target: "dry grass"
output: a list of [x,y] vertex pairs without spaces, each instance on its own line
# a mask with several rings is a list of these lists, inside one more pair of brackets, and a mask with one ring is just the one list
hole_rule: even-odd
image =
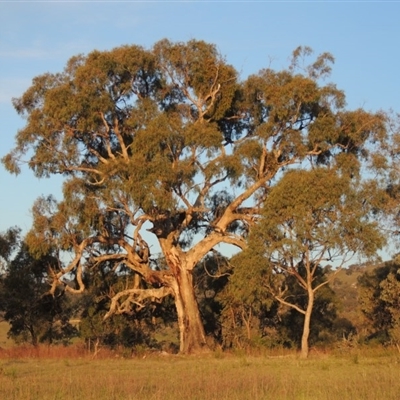
[[13,341],[12,340],[8,338],[7,334],[10,327],[8,323],[5,321],[0,321],[0,348],[8,348],[12,346],[13,345]]
[[334,355],[313,354],[308,360],[299,360],[295,354],[278,354],[261,356],[231,355],[217,353],[204,357],[192,357],[149,355],[126,359],[114,358],[95,359],[81,354],[81,358],[74,357],[70,349],[69,358],[61,350],[56,357],[48,347],[47,356],[44,349],[30,356],[4,351],[0,357],[0,398],[5,399],[31,400],[62,399],[144,399],[162,400],[175,399],[224,399],[229,400],[288,399],[322,400],[326,399],[355,400],[398,399],[400,391],[399,373],[400,369],[398,353],[389,351],[354,353]]

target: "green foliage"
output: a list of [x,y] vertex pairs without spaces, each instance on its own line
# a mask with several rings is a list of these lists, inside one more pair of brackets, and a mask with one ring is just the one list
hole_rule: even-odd
[[[282,317],[283,325],[289,327],[286,336],[289,340],[302,343],[302,350],[306,356],[308,350],[308,343],[317,343],[321,340],[331,341],[337,338],[329,333],[335,319],[335,308],[332,291],[327,284],[334,275],[330,270],[332,264],[336,263],[335,267],[340,269],[356,254],[372,257],[384,241],[376,223],[369,218],[373,213],[373,206],[362,197],[363,188],[356,179],[344,174],[341,168],[316,167],[310,170],[289,170],[270,192],[264,203],[261,219],[251,234],[249,240],[249,248],[238,256],[235,261],[235,274],[238,278],[237,284],[229,287],[238,289],[237,298],[251,306],[256,298],[259,304],[261,299],[273,298],[290,310]],[[311,314],[315,325],[310,325]],[[290,330],[295,326],[304,328]],[[248,282],[249,286],[242,284]]]
[[260,240],[272,262],[277,263],[277,267],[292,268],[306,260],[310,263],[318,264],[324,261],[330,263],[338,262],[342,266],[353,254],[361,254],[372,258],[378,249],[384,245],[384,238],[379,230],[376,222],[371,217],[374,208],[369,199],[365,199],[363,186],[358,186],[357,181],[339,173],[335,169],[317,168],[309,171],[289,171],[271,192],[264,204],[262,221],[255,231],[255,241]]
[[232,272],[232,268],[228,259],[216,251],[214,251],[206,256],[195,271],[194,276],[194,283],[196,292],[196,296],[198,301],[201,315],[204,325],[206,334],[213,339],[216,344],[222,344],[223,326],[221,319],[221,315],[223,308],[223,301],[221,301],[221,293],[223,293],[229,283],[229,279]]
[[99,304],[95,303],[88,307],[83,313],[79,329],[79,335],[90,347],[90,343],[95,343],[98,339],[100,345],[108,347],[112,349],[117,349],[121,347],[130,348],[143,344],[149,347],[154,346],[154,339],[153,342],[146,326],[139,320],[127,315],[115,315],[104,321],[104,316],[109,309],[100,308]]
[[[276,278],[265,258],[258,253],[253,248],[242,252],[229,261],[234,268],[229,279],[229,283],[219,297],[224,307],[222,312],[221,319],[223,327],[223,341],[226,347],[233,347],[262,346],[271,348],[278,347],[298,347],[302,335],[304,320],[304,316],[294,309],[287,306],[280,305],[271,291],[271,281]],[[313,345],[327,345],[342,338],[341,322],[337,320],[338,299],[329,285],[325,285],[316,293],[313,310],[313,323],[311,327],[309,343]],[[294,276],[288,276],[285,282],[287,289],[285,298],[292,304],[303,310],[307,308],[308,297]],[[330,271],[318,267],[314,274],[314,284],[318,285],[326,280]],[[306,272],[304,267],[299,267],[299,274],[305,279]]]
[[400,296],[400,280],[399,271],[400,267],[396,260],[387,262],[383,265],[375,268],[373,271],[364,273],[358,280],[359,288],[359,300],[364,314],[369,323],[370,333],[369,338],[385,343],[389,341],[398,345],[400,344],[400,306],[399,302]]
[[49,271],[58,267],[58,260],[49,254],[36,259],[30,254],[26,245],[22,242],[19,250],[15,257],[8,263],[6,271],[2,277],[0,284],[0,309],[4,314],[4,318],[10,325],[9,336],[17,342],[28,342],[34,345],[41,343],[68,343],[71,338],[76,335],[76,331],[69,322],[73,310],[64,294],[63,288],[57,288],[53,294],[49,293],[50,286],[48,277]]
[[122,347],[131,349],[138,346],[155,347],[159,346],[154,336],[155,330],[162,331],[163,327],[171,322],[175,317],[174,311],[168,302],[160,303],[148,301],[148,306],[138,305],[128,313],[113,315],[106,319],[104,318],[110,307],[110,300],[114,294],[128,287],[137,285],[138,279],[126,270],[120,270],[118,275],[113,274],[108,265],[106,264],[94,270],[86,272],[85,277],[86,293],[79,299],[79,312],[80,316],[79,335],[88,344],[98,341],[100,345],[115,349]]
[[[383,115],[373,115],[360,110],[353,112],[343,111],[344,95],[332,85],[319,86],[318,79],[329,74],[333,57],[325,52],[309,65],[304,64],[312,52],[308,47],[295,49],[290,68],[283,71],[263,70],[240,85],[235,70],[225,62],[214,46],[201,41],[192,40],[186,43],[173,43],[162,39],[150,51],[133,45],[71,58],[63,72],[58,74],[45,74],[34,79],[33,84],[21,98],[13,100],[16,110],[27,117],[27,126],[18,133],[16,148],[2,160],[10,171],[16,171],[18,161],[31,147],[34,151],[29,164],[38,176],[60,173],[65,175],[64,201],[57,212],[64,216],[64,224],[70,225],[87,237],[98,228],[92,225],[104,211],[104,207],[139,209],[148,214],[173,210],[195,200],[191,192],[201,180],[205,181],[202,193],[212,196],[219,194],[210,190],[212,180],[230,180],[232,184],[248,186],[265,178],[272,178],[285,166],[312,156],[318,162],[326,162],[334,156],[343,159],[345,154],[355,154],[355,148],[361,150],[370,139],[375,140],[379,132],[385,132]],[[243,138],[232,149],[232,155],[226,154],[221,147],[222,140],[232,143],[239,137]],[[350,163],[355,174],[360,165],[353,157]],[[39,223],[35,233],[43,231]],[[61,236],[66,236],[62,229],[57,229]]]
[[17,227],[9,228],[5,233],[0,234],[0,257],[7,261],[13,253],[17,248],[19,244],[20,238],[20,234],[21,230]]
[[278,313],[277,304],[266,288],[265,284],[269,271],[261,255],[255,252],[244,250],[233,257],[228,263],[232,270],[227,284],[217,297],[221,304],[222,345],[226,348],[241,348],[264,345],[271,347],[282,344],[286,339],[281,337],[277,331]]
[[[200,40],[174,43],[164,39],[148,49],[133,45],[71,57],[62,73],[38,75],[22,96],[13,101],[16,111],[26,119],[26,125],[17,133],[15,148],[1,160],[10,173],[20,173],[20,163],[26,161],[37,178],[60,174],[64,177],[63,198],[59,203],[48,197],[39,198],[33,208],[34,223],[26,241],[37,257],[58,249],[72,253],[71,263],[52,277],[56,285],[66,275],[75,277],[77,285],[66,290],[82,293],[85,288],[83,276],[85,269],[109,262],[111,271],[117,272],[121,265],[142,278],[144,290],[128,296],[131,286],[120,286],[121,292],[114,292],[113,310],[128,311],[128,305],[147,304],[148,297],[173,295],[178,307],[181,337],[195,342],[181,348],[203,348],[204,337],[199,314],[195,302],[192,275],[206,257],[222,243],[245,249],[249,235],[260,256],[268,260],[266,267],[297,268],[310,255],[308,266],[315,271],[321,262],[344,253],[362,253],[370,257],[383,242],[371,217],[371,203],[378,211],[382,201],[376,200],[382,188],[377,184],[371,197],[368,185],[361,188],[362,171],[385,173],[383,157],[388,155],[387,115],[360,110],[345,110],[345,94],[332,84],[323,82],[329,75],[334,58],[326,52],[313,59],[311,48],[295,49],[290,67],[279,71],[264,69],[241,82],[236,71],[212,45]],[[232,278],[230,299],[241,299],[235,304],[250,337],[253,324],[249,316],[269,307],[262,292],[242,290],[238,279],[255,281],[252,273],[238,272],[237,278]],[[265,274],[269,286],[284,284],[285,274]],[[263,221],[256,225],[263,204]],[[152,253],[162,251],[162,258]]]

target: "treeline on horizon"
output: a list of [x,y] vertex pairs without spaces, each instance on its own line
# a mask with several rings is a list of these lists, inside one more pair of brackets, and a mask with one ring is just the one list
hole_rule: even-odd
[[[307,358],[310,346],[373,340],[398,346],[400,317],[398,303],[399,277],[396,259],[358,277],[356,295],[343,282],[345,267],[356,259],[366,260],[372,265],[379,265],[378,251],[398,241],[400,177],[398,169],[400,152],[399,117],[391,111],[347,110],[345,93],[328,80],[334,59],[329,52],[314,57],[310,47],[295,48],[287,68],[277,71],[268,67],[243,79],[213,45],[199,40],[174,43],[164,38],[149,49],[133,45],[71,57],[61,73],[37,75],[22,97],[12,100],[17,113],[26,120],[25,126],[15,134],[15,146],[1,161],[10,173],[19,174],[23,163],[27,163],[36,177],[45,178],[60,174],[64,179],[62,200],[49,195],[38,198],[32,207],[33,225],[23,239],[18,228],[11,228],[0,236],[2,264],[0,310],[11,324],[10,335],[19,341],[68,343],[74,335],[109,346],[175,347],[181,354],[200,354],[218,346],[226,349],[252,346],[300,348],[301,357]],[[228,246],[236,249],[235,255],[227,259],[220,251]],[[80,319],[79,333],[71,324],[71,319]]]
[[[10,324],[8,335],[16,344],[46,344],[66,346],[81,342],[85,343],[88,350],[95,351],[102,346],[126,354],[128,352],[154,350],[176,353],[179,349],[179,340],[176,322],[176,311],[171,301],[149,302],[148,307],[132,309],[130,313],[112,316],[104,321],[105,314],[109,311],[111,294],[118,292],[132,280],[130,275],[111,276],[105,271],[96,271],[85,276],[87,291],[80,295],[72,295],[64,290],[54,296],[48,295],[48,279],[46,266],[59,262],[55,258],[47,257],[35,259],[21,242],[22,247],[14,258],[3,268],[0,284],[0,317]],[[329,269],[319,271],[320,275],[336,275],[326,287],[318,294],[314,308],[309,342],[311,347],[326,350],[348,350],[360,347],[381,345],[400,347],[397,324],[399,313],[398,271],[400,266],[395,260],[377,264],[354,264],[338,273]],[[198,271],[195,278],[196,293],[210,348],[228,350],[292,349],[299,350],[303,325],[302,317],[274,299],[261,281],[256,285],[250,285],[237,294],[229,286],[229,278],[235,273],[228,260],[217,253],[214,258],[210,258]],[[304,296],[294,284],[289,291],[297,304],[304,305]]]

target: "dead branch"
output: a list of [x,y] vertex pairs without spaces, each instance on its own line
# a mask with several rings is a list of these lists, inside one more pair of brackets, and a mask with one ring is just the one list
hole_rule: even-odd
[[[140,307],[144,307],[142,302],[147,299],[151,298],[151,299],[160,301],[163,298],[173,293],[171,288],[165,287],[160,288],[146,289],[128,289],[120,292],[114,296],[111,300],[111,304],[109,310],[104,317],[104,321],[105,320],[114,314],[123,314],[121,313],[129,312],[131,308],[131,304],[135,304]],[[125,296],[127,298],[120,303],[119,300]]]

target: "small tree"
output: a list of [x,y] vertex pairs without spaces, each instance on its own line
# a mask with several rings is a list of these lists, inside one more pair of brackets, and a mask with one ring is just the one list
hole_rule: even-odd
[[[304,318],[301,342],[301,357],[307,357],[309,349],[309,341],[311,318],[315,303],[316,292],[329,283],[336,273],[321,275],[321,269],[331,265],[338,272],[354,255],[374,256],[376,251],[383,245],[384,241],[376,223],[370,220],[371,207],[367,200],[371,195],[366,188],[359,186],[356,180],[342,170],[333,168],[317,168],[306,171],[289,171],[271,191],[265,202],[260,223],[251,236],[249,252],[254,252],[263,256],[264,266],[250,264],[247,268],[266,272],[265,264],[269,267],[267,278],[263,280],[268,290],[280,303],[301,313]],[[307,299],[300,304],[290,289],[289,280],[294,280]]]

